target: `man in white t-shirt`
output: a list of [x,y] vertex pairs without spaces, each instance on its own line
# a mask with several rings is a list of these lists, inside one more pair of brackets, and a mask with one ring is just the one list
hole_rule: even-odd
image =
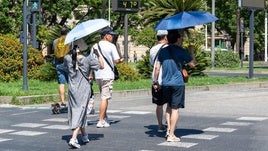
[[[110,125],[107,116],[108,101],[111,99],[114,78],[114,74],[113,69],[108,65],[110,64],[113,68],[115,64],[123,62],[123,58],[120,58],[116,46],[112,43],[113,41],[114,35],[117,35],[118,33],[113,31],[110,27],[107,27],[102,29],[100,33],[101,35],[101,40],[97,43],[93,45],[91,52],[94,52],[94,49],[99,51],[99,55],[100,54],[103,56],[104,60],[104,69],[94,71],[96,82],[99,88],[100,92],[101,99],[99,111],[99,120],[96,126],[98,128],[102,128],[111,126]],[[109,64],[107,62],[108,60]]]
[[[159,50],[167,46],[168,40],[167,42],[167,37],[168,31],[166,30],[158,30],[157,33],[157,37],[158,43],[150,49],[150,64],[154,67],[157,60]],[[153,103],[157,105],[156,110],[156,115],[158,123],[158,130],[159,132],[163,132],[166,130],[166,126],[162,123],[163,115],[163,105],[168,102],[164,101],[166,100],[160,99],[152,99],[152,103]],[[160,70],[160,73],[158,79],[153,79],[152,77],[152,81],[158,81],[160,86],[162,81],[162,76],[161,71],[163,70]],[[152,89],[152,93],[154,93],[154,89]],[[153,76],[154,74],[154,69],[152,74]]]

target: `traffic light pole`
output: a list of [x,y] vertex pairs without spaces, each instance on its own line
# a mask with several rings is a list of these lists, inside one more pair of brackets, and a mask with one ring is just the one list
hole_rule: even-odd
[[22,39],[23,45],[23,90],[28,90],[28,83],[27,70],[28,72],[27,63],[27,52],[28,54],[27,48],[28,34],[27,36],[28,30],[27,21],[28,11],[27,7],[28,3],[28,0],[24,0],[23,5],[23,35],[22,37],[23,41]]

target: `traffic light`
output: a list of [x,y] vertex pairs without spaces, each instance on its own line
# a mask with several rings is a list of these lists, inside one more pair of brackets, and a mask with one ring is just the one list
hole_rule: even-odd
[[31,4],[30,6],[32,7],[30,7],[31,9],[30,8],[31,12],[39,12],[40,11],[40,7],[41,3],[40,5],[41,1],[42,0],[30,0]]

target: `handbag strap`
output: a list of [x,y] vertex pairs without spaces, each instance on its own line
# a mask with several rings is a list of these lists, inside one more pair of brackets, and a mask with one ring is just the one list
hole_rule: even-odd
[[101,48],[99,44],[100,43],[97,43],[98,47],[99,50],[104,59],[110,67],[112,70],[113,72],[114,70],[114,69],[111,65],[109,61],[107,59],[103,54],[101,50]]
[[169,45],[168,50],[168,51],[171,57],[177,66],[180,71],[182,70],[182,66],[176,59],[173,55],[172,51]]
[[167,44],[163,44],[159,49],[157,53],[154,58],[154,63],[156,59],[159,54],[160,50]]
[[78,68],[79,70],[85,79],[89,82],[90,82],[90,81],[89,77],[85,76],[84,73],[83,73],[81,68],[79,66]]

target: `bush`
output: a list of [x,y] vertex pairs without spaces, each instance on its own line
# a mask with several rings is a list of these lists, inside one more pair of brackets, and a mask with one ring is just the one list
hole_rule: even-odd
[[[14,81],[19,79],[22,78],[23,60],[23,50],[22,46],[17,38],[11,35],[4,35],[0,34],[0,81],[5,82]],[[35,74],[38,67],[44,63],[44,60],[42,56],[41,52],[31,47],[28,47],[28,74],[30,77],[34,75]]]
[[36,79],[38,79],[42,81],[49,81],[57,79],[57,76],[56,69],[52,64],[51,62],[48,62],[40,66],[36,72],[36,73],[33,78]]
[[129,63],[125,62],[124,63],[118,64],[116,65],[118,69],[119,73],[120,80],[126,80],[131,81],[140,79],[141,75],[139,75],[139,74]]
[[150,52],[148,49],[145,54],[146,55],[142,55],[142,59],[137,62],[137,67],[139,74],[143,75],[142,76],[142,78],[151,78],[152,73],[153,69],[153,66],[151,65],[149,60]]
[[[239,67],[240,61],[239,56],[238,54],[233,52],[234,51],[215,51],[215,58],[214,63],[215,67],[220,68],[232,68]],[[207,56],[211,57],[211,53],[209,52],[207,52]]]

